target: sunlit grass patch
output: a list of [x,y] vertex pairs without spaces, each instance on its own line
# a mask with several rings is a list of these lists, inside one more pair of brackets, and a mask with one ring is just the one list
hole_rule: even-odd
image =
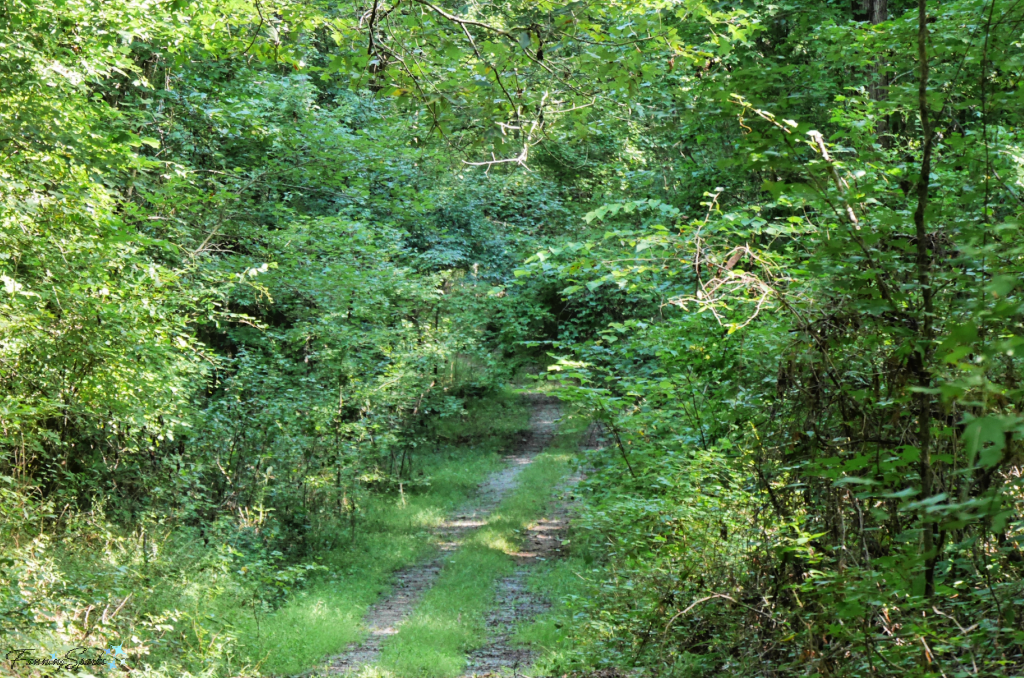
[[431,546],[424,537],[400,536],[384,539],[380,535],[368,534],[359,539],[351,556],[337,559],[341,569],[313,582],[307,589],[296,594],[281,608],[259,619],[250,617],[239,623],[250,660],[255,663],[261,660],[265,672],[277,675],[297,674],[315,664],[329,654],[340,650],[363,635],[362,619],[368,607],[388,589],[391,575],[395,570],[414,563],[431,552]]

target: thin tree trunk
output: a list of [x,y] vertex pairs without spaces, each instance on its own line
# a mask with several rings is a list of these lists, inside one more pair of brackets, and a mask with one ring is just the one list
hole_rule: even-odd
[[[886,101],[888,93],[888,77],[885,69],[886,65],[880,56],[879,62],[872,69],[872,76],[868,86],[869,97],[874,101]],[[867,0],[868,21],[875,26],[888,20],[888,0]],[[878,122],[876,126],[876,133],[879,139],[879,143],[885,148],[890,147],[891,141],[888,135],[889,128],[888,117],[884,116]]]
[[[919,354],[918,384],[923,391],[917,393],[920,455],[919,467],[922,499],[930,497],[933,493],[934,473],[931,462],[931,426],[932,396],[923,389],[931,389],[931,378],[929,366],[933,335],[932,319],[934,310],[930,275],[931,259],[925,217],[928,202],[933,138],[929,117],[927,94],[929,71],[927,52],[928,31],[927,24],[927,0],[918,0],[918,42],[919,80],[918,99],[922,136],[922,159],[920,176],[917,187],[918,201],[914,215],[916,231],[916,262],[918,281],[922,297],[922,333],[918,348]],[[926,515],[923,511],[921,515],[923,532],[922,545],[922,554],[925,560],[924,574],[925,584],[925,595],[929,597],[934,594],[935,568],[938,558],[932,526],[924,523]]]

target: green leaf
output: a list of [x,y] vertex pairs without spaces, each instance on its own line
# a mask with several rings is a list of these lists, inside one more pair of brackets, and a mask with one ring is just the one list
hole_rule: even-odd
[[991,467],[1000,460],[1005,442],[1004,424],[1001,418],[996,416],[985,416],[973,420],[968,423],[962,435],[971,465],[977,461],[982,467]]
[[865,478],[854,476],[844,476],[833,482],[833,487],[838,487],[848,485],[879,485],[878,481],[869,478]]

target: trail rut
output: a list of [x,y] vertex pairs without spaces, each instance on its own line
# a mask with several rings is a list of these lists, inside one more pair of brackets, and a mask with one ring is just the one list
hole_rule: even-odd
[[[507,675],[519,676],[529,669],[535,659],[535,653],[529,648],[515,644],[513,636],[516,627],[550,609],[551,602],[529,590],[526,582],[532,567],[541,562],[561,556],[570,518],[573,488],[583,477],[575,474],[563,483],[558,499],[544,517],[529,526],[525,541],[520,551],[514,555],[517,561],[517,568],[511,575],[499,580],[495,606],[487,620],[490,636],[488,644],[469,654],[462,678],[486,678]],[[593,424],[581,437],[581,449],[600,447],[600,425]]]

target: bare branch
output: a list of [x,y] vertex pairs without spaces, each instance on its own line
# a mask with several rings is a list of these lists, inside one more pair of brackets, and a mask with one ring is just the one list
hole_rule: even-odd
[[489,168],[495,165],[507,163],[515,163],[526,168],[526,162],[528,154],[529,145],[525,143],[521,152],[517,157],[481,162],[472,162],[464,160],[462,162],[467,165],[474,166],[485,166]]

